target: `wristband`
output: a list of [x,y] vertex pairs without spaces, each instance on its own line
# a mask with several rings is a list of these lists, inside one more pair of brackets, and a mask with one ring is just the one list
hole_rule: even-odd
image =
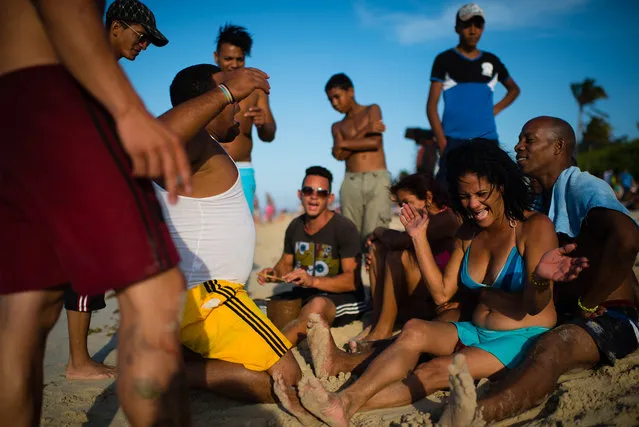
[[550,284],[550,280],[542,278],[541,278],[534,272],[532,272],[529,282],[537,289],[540,290],[544,290],[548,288]]
[[226,85],[222,83],[221,82],[218,86],[224,95],[226,99],[229,104],[235,103],[235,100],[232,94]]
[[583,305],[581,301],[581,297],[579,297],[577,303],[578,307],[583,311],[589,313],[594,313],[598,310],[599,306],[600,305],[598,305],[593,308],[589,308]]

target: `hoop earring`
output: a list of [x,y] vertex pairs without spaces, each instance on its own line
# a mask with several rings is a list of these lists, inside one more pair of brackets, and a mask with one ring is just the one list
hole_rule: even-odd
[[511,228],[516,228],[517,224],[517,221],[511,218],[512,219],[509,219],[508,223]]

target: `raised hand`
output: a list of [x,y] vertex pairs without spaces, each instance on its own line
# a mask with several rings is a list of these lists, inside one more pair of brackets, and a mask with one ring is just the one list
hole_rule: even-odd
[[413,206],[407,203],[404,203],[401,208],[400,221],[408,234],[412,237],[420,236],[421,235],[426,236],[426,232],[430,219],[428,214],[421,215]]
[[244,115],[244,117],[251,117],[255,126],[259,128],[263,126],[266,122],[267,116],[266,111],[260,107],[254,106],[255,107],[250,107]]
[[238,102],[244,99],[257,89],[262,90],[268,94],[270,91],[270,86],[267,80],[269,76],[260,70],[255,68],[241,68],[228,72],[218,73],[214,76],[216,81],[219,83],[224,83],[230,91],[236,102]]
[[115,118],[117,128],[123,147],[132,160],[132,174],[138,177],[157,178],[162,177],[169,196],[169,203],[176,203],[178,190],[187,195],[191,193],[191,169],[183,147],[178,138],[167,126],[155,118],[144,108],[132,108],[121,116]]
[[589,262],[587,258],[583,257],[571,257],[567,255],[577,248],[577,244],[569,244],[549,251],[543,255],[535,269],[535,273],[538,277],[558,282],[565,282],[574,280],[584,268],[589,267]]

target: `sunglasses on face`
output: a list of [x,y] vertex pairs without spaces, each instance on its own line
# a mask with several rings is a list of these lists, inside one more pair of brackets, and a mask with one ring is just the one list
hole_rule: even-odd
[[150,43],[150,38],[149,40],[148,35],[141,33],[137,31],[131,26],[125,22],[124,21],[120,21],[120,22],[136,34],[138,38],[137,42],[141,44],[146,43]]
[[322,198],[326,198],[329,196],[330,192],[329,190],[321,188],[322,187],[314,188],[309,186],[306,186],[302,187],[301,192],[304,196],[311,196],[315,193],[318,197]]

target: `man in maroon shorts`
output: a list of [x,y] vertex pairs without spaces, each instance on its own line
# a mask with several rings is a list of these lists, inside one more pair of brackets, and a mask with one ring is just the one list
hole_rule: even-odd
[[0,87],[3,101],[0,107],[0,126],[3,132],[0,155],[0,324],[0,419],[5,426],[36,426],[40,419],[44,349],[46,337],[61,311],[62,291],[58,285],[71,282],[77,292],[92,295],[116,288],[121,316],[118,357],[120,374],[117,386],[121,404],[132,425],[187,425],[188,416],[178,335],[184,280],[176,266],[178,259],[148,177],[164,176],[175,202],[179,185],[184,194],[190,193],[190,169],[177,135],[150,115],[115,61],[104,34],[100,9],[91,0],[3,0],[0,4]]
[[[115,368],[95,361],[90,356],[87,345],[87,339],[92,312],[105,308],[106,304],[104,294],[91,295],[79,294],[69,285],[64,290],[64,306],[67,315],[69,338],[69,358],[66,370],[66,378],[73,380],[95,380],[109,378],[115,376]],[[112,52],[117,60],[124,58],[132,61],[151,44],[160,47],[167,45],[169,40],[157,29],[155,17],[151,10],[138,0],[117,0],[110,4],[107,10],[105,23]]]

